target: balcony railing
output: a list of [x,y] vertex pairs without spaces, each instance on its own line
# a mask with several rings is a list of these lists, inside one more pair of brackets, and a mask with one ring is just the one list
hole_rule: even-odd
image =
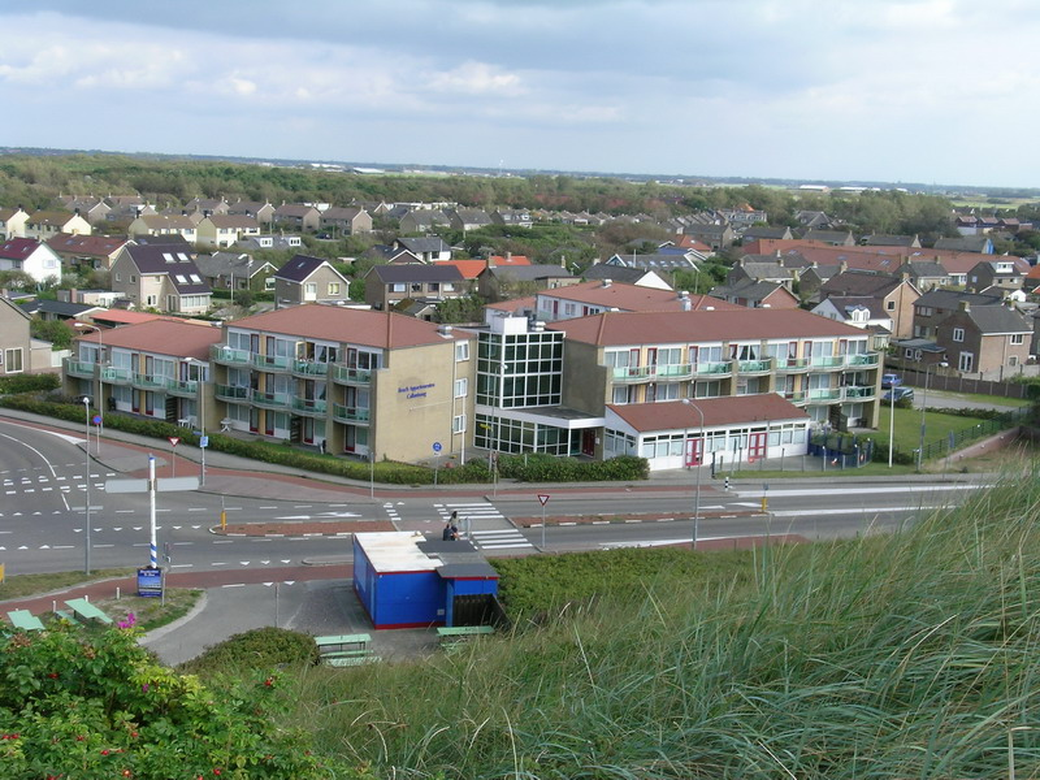
[[849,386],[844,388],[844,395],[847,400],[861,400],[875,397],[876,391],[873,386]]
[[839,369],[844,367],[845,360],[844,356],[829,356],[827,357],[817,357],[811,358],[810,367],[816,369],[822,368],[827,369]]
[[182,380],[168,379],[166,382],[166,388],[168,392],[175,395],[189,397],[197,396],[198,384],[197,380]]
[[803,372],[808,370],[809,366],[809,361],[804,358],[797,359],[795,358],[778,358],[776,361],[776,371],[779,373],[784,373]]
[[613,379],[614,383],[633,383],[649,381],[653,376],[651,373],[651,367],[613,367]]
[[325,415],[327,408],[327,401],[323,399],[309,399],[296,397],[292,399],[292,408],[301,413],[311,415]]
[[341,384],[369,384],[371,381],[371,371],[338,365],[332,365],[332,380]]
[[333,404],[333,416],[336,421],[345,422],[369,422],[370,408],[349,407],[339,404]]
[[93,378],[96,364],[92,362],[76,361],[69,359],[66,362],[66,371],[69,375],[86,378]]
[[764,360],[743,360],[738,362],[738,371],[743,374],[750,373],[768,373],[771,369],[772,361],[768,359]]
[[879,353],[867,353],[865,354],[853,354],[848,356],[847,363],[850,367],[864,367],[877,366],[879,363]]
[[287,409],[291,407],[292,398],[289,393],[281,392],[269,392],[253,390],[250,397],[251,401],[256,405],[268,408],[281,409]]
[[307,377],[323,377],[327,375],[329,363],[324,362],[320,362],[309,360],[294,360],[291,367],[292,373]]
[[248,400],[251,396],[251,389],[246,386],[235,386],[218,384],[215,388],[215,394],[218,399],[229,401],[233,401]]
[[787,400],[794,404],[803,404],[807,401],[805,392],[784,391],[785,392],[778,393]]
[[732,363],[729,361],[719,361],[715,362],[704,362],[698,363],[693,366],[693,373],[697,376],[726,376],[732,374]]
[[103,382],[114,384],[127,384],[132,381],[133,373],[131,369],[122,367],[106,366],[101,368],[101,378]]
[[252,365],[258,369],[270,372],[275,371],[286,371],[290,369],[293,362],[289,357],[281,356],[274,356],[255,353],[250,355]]
[[211,359],[215,362],[230,365],[247,366],[251,364],[251,353],[246,350],[236,349],[220,345],[213,345],[210,351]]
[[810,389],[808,392],[808,401],[826,401],[839,400],[842,395],[842,388],[821,388],[819,389]]
[[160,375],[137,373],[133,373],[131,380],[131,384],[136,388],[148,390],[165,389],[168,378]]

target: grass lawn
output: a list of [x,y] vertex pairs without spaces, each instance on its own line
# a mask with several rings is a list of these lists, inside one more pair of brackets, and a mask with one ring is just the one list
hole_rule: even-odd
[[96,570],[89,576],[77,571],[68,572],[10,575],[0,585],[0,601],[25,598],[52,591],[60,590],[100,580],[133,576],[137,570],[130,568],[106,569]]
[[[909,453],[920,446],[921,419],[921,410],[895,408],[894,413],[894,442],[897,449]],[[951,431],[957,432],[977,426],[982,421],[976,418],[951,415],[929,411],[925,413],[926,443],[945,439]],[[879,426],[875,438],[878,446],[888,447],[890,424],[890,408],[886,405],[880,409]]]

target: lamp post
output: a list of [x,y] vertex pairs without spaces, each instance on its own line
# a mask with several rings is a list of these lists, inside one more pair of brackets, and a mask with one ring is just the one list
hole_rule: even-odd
[[[74,327],[78,329],[89,329],[98,333],[98,357],[96,406],[98,410],[99,422],[97,434],[96,452],[100,456],[100,442],[103,431],[103,388],[101,372],[104,362],[103,330],[98,326],[80,322],[75,322]],[[89,449],[89,427],[88,429],[87,444]]]
[[[921,412],[920,435],[917,463],[917,471],[921,472],[923,464],[923,452],[925,443],[926,429],[926,418],[927,396],[929,384],[930,372],[932,364],[926,365],[925,380],[922,398]],[[944,368],[948,366],[947,361],[941,361],[937,365]]]
[[[693,403],[690,399],[686,398],[681,401],[696,410],[699,414],[700,422],[699,437],[701,441],[701,454],[696,467],[694,518],[694,526],[692,544],[696,551],[699,534],[700,508],[700,479],[701,465],[700,461],[703,457],[703,448],[705,421],[704,415],[702,410],[697,404]],[[684,440],[683,446],[684,454],[684,461],[686,454],[686,441]]]
[[894,408],[896,389],[900,383],[897,381],[890,383],[890,388],[889,392],[890,398],[890,416],[889,437],[888,460],[888,468],[892,468],[893,464],[894,432]]
[[[206,448],[205,417],[205,371],[206,363],[193,357],[184,357],[185,363],[190,366],[194,365],[199,368],[197,383],[197,391],[198,413],[200,432],[201,467],[200,476],[200,485],[205,486],[206,466]],[[190,382],[190,371],[188,377]]]
[[86,519],[85,538],[85,574],[89,575],[91,570],[90,557],[91,544],[90,511],[90,421],[90,396],[83,396],[82,400],[85,408],[86,452],[86,467],[85,484],[86,496],[85,515]]

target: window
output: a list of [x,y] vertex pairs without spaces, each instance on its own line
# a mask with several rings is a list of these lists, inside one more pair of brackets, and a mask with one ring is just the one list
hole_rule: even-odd
[[886,311],[893,311],[896,309],[896,305],[895,301],[886,301],[885,305]]
[[328,282],[328,296],[336,296],[340,295],[341,284],[338,282]]
[[964,340],[965,332],[963,328],[953,328],[952,339],[955,342],[963,342]]
[[154,307],[157,303],[157,295],[147,295],[146,298],[146,306]]
[[1022,345],[1024,342],[1024,334],[1012,334],[1010,337],[1010,345]]
[[130,275],[130,283],[132,284],[136,284],[137,280],[137,279],[136,275],[131,274],[133,275]]
[[391,292],[398,293],[402,293],[406,292],[406,283],[392,283],[389,287]]
[[469,352],[469,342],[467,341],[456,342],[455,349],[455,357],[456,361],[464,361],[469,360],[470,355]]
[[468,394],[468,378],[460,378],[455,381],[454,397],[459,398],[466,397]]
[[117,283],[121,283],[122,277],[121,273],[116,273],[115,276],[115,280]]
[[411,292],[421,294],[423,291],[423,284],[420,282],[412,282],[411,285]]
[[317,287],[316,283],[306,283],[304,286],[305,295],[311,297],[316,296],[317,292]]
[[452,432],[457,434],[466,431],[466,415],[464,414],[453,416],[452,423]]
[[23,352],[22,348],[12,348],[6,350],[4,359],[5,367],[5,373],[19,373],[23,371]]

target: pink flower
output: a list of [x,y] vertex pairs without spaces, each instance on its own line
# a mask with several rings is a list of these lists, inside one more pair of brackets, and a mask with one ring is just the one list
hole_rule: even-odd
[[126,629],[130,628],[134,626],[136,622],[136,618],[134,612],[128,612],[127,616],[125,620],[119,621],[118,626],[121,629]]

